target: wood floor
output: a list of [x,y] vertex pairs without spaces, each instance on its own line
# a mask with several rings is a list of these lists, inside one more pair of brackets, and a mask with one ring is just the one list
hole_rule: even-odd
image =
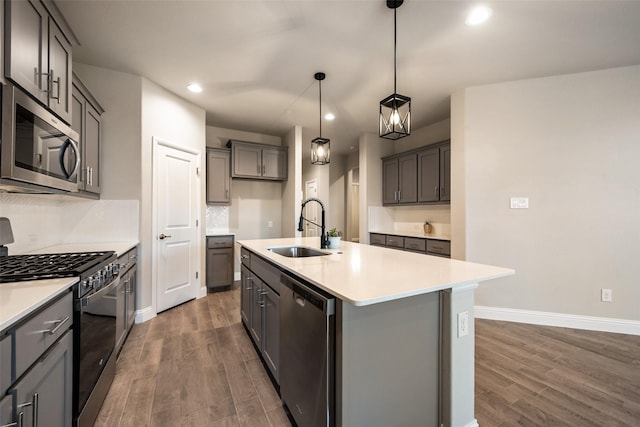
[[[203,427],[232,426],[290,426],[277,395],[240,322],[239,307],[239,291],[236,286],[232,291],[215,293],[165,312],[150,321],[134,326],[118,360],[117,375],[94,426],[194,426]],[[481,427],[532,426],[623,426],[640,427],[640,337],[484,320],[476,320],[476,417]]]

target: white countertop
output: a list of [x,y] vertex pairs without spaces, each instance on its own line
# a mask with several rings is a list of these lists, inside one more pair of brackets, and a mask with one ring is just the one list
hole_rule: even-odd
[[515,274],[514,270],[432,256],[349,242],[342,242],[339,249],[324,250],[332,255],[303,258],[289,258],[267,251],[269,247],[300,245],[319,249],[319,237],[252,240],[240,240],[239,244],[269,260],[283,268],[292,272],[342,300],[357,306],[369,305],[446,289],[453,288]]
[[82,252],[115,251],[117,256],[119,256],[125,253],[139,244],[139,241],[120,241],[116,242],[100,242],[78,243],[71,243],[59,244],[28,252],[35,254],[57,253]]
[[78,281],[77,277],[27,281],[0,284],[0,332],[49,301],[62,293]]
[[375,233],[380,234],[393,235],[407,237],[424,238],[428,239],[443,240],[450,241],[451,239],[449,235],[431,233],[427,234],[423,232],[419,231],[404,231],[400,232],[396,231],[376,230],[372,230],[368,233]]

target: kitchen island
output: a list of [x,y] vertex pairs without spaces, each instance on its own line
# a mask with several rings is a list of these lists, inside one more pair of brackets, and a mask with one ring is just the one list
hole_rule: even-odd
[[342,242],[340,249],[322,250],[329,255],[303,258],[290,258],[271,252],[269,248],[285,246],[305,246],[319,249],[319,238],[289,238],[285,239],[245,240],[239,242],[243,249],[267,261],[278,269],[336,297],[335,320],[335,386],[335,426],[388,426],[392,425],[449,426],[459,427],[477,425],[474,414],[474,292],[479,282],[515,274],[513,270],[347,242]]

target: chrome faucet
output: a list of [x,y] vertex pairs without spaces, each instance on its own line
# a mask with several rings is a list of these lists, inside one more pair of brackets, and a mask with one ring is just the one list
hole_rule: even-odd
[[[325,210],[324,205],[320,199],[316,198],[310,198],[303,201],[302,204],[299,222],[297,231],[303,232],[303,222],[306,221],[316,226],[321,228],[320,244],[320,248],[324,249],[328,248],[328,239],[325,232]],[[321,223],[320,225],[303,217],[303,213],[305,205],[310,202],[314,201],[320,204],[322,210],[321,213]]]

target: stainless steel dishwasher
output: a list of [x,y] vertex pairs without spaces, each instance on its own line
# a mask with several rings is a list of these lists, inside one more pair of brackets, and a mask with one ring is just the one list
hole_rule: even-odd
[[335,298],[321,291],[312,289],[298,279],[283,273],[281,277],[280,316],[280,385],[281,397],[298,427],[335,426],[334,405]]

